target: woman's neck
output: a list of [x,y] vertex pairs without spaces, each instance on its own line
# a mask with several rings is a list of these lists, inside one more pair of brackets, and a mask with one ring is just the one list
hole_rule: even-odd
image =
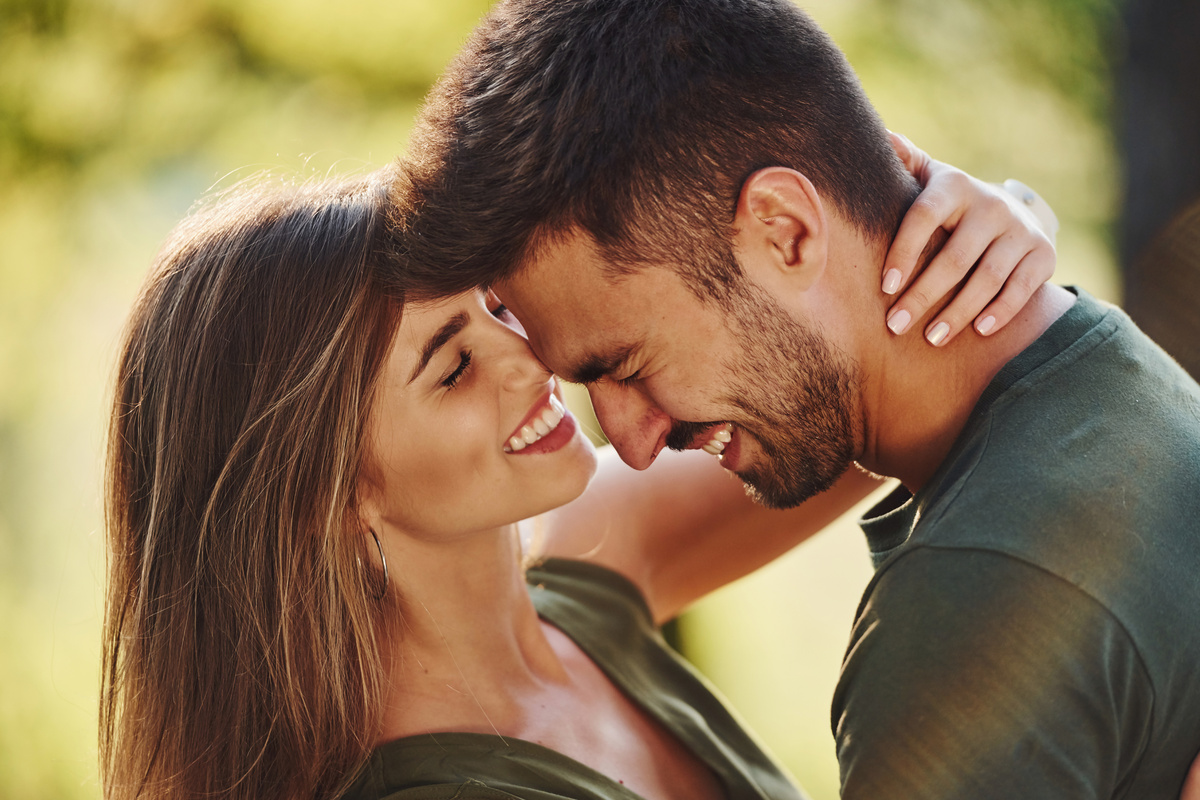
[[404,581],[396,581],[403,609],[391,650],[390,691],[378,744],[423,733],[481,733],[540,744],[589,767],[649,798],[714,798],[721,795],[718,782],[702,761],[621,691],[566,634],[538,618],[519,568],[520,551],[515,527],[493,535],[475,535],[450,547],[421,544],[402,548]]
[[399,616],[388,643],[390,689],[380,742],[424,732],[455,730],[494,733],[520,728],[525,706],[520,699],[526,692],[567,681],[567,673],[546,636],[526,588],[520,565],[520,547],[515,525],[501,530],[476,533],[451,543],[419,541],[400,535],[388,536],[394,588],[399,598]]

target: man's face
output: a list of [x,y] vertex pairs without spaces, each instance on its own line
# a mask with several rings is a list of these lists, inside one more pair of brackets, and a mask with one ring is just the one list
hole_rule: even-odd
[[587,385],[600,425],[625,462],[639,470],[648,467],[663,447],[690,449],[704,446],[726,429],[732,433],[720,457],[724,466],[738,474],[765,505],[788,508],[827,488],[846,470],[859,450],[856,373],[852,364],[745,278],[725,305],[700,300],[673,270],[648,266],[624,277],[609,277],[589,237],[575,233],[547,243],[519,274],[492,287],[524,325],[535,353],[558,375]]

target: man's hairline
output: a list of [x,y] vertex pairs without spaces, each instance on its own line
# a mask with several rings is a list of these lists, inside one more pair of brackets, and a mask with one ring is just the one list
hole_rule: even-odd
[[[630,261],[617,263],[607,258],[594,232],[574,215],[565,215],[557,220],[548,218],[534,224],[519,247],[510,267],[501,271],[500,280],[508,280],[528,270],[538,258],[543,249],[555,243],[563,243],[573,236],[583,236],[592,250],[605,264],[602,273],[615,283],[627,276],[648,268],[661,268],[681,273],[690,268],[683,262]],[[896,231],[888,232],[866,220],[859,219],[834,192],[822,190],[813,185],[822,201],[830,205],[838,215],[869,243],[888,247],[894,239]],[[739,197],[750,175],[739,184],[734,196]],[[634,224],[630,226],[634,231],[641,230],[644,226],[636,224],[636,216],[629,218]],[[803,172],[788,164],[774,164],[776,166]],[[903,212],[895,222],[898,227]],[[732,243],[732,235],[724,240]]]
[[[600,270],[601,274],[607,278],[614,279],[614,283],[638,270],[630,268],[610,268],[611,260],[607,257],[594,232],[578,220],[571,219],[564,223],[541,222],[532,227],[512,264],[511,268],[505,271],[503,281],[531,270],[547,249],[555,245],[566,245],[571,238],[582,239],[587,247],[603,265]],[[649,267],[656,265],[648,262],[643,265]]]
[[[706,304],[723,305],[721,298],[707,296],[688,276],[697,274],[693,265],[679,261],[633,261],[615,262],[609,257],[593,232],[575,214],[567,214],[557,219],[547,218],[532,225],[508,268],[501,270],[495,282],[508,281],[522,277],[532,270],[547,247],[567,242],[571,237],[581,237],[599,261],[601,278],[615,287],[629,277],[649,269],[662,269],[678,276],[692,294]],[[835,213],[869,244],[881,248],[885,255],[894,240],[904,213],[895,222],[896,228],[889,232],[857,217],[835,193],[816,189],[820,197],[830,205]],[[727,228],[731,233],[722,240],[729,245],[733,257],[737,259],[736,249],[732,247],[734,229],[732,224]],[[735,196],[739,196],[749,175],[738,186]],[[631,227],[635,232],[641,229],[634,218]],[[918,183],[912,199],[921,191]],[[785,164],[777,164],[784,168],[797,169]],[[745,278],[743,273],[734,279]],[[634,238],[626,234],[625,239]]]

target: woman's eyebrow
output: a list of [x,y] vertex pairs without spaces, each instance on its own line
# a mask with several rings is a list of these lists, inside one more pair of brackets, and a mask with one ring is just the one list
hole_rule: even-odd
[[435,354],[469,324],[471,317],[464,311],[459,311],[437,330],[427,341],[422,350],[420,358],[408,382],[410,384],[418,378]]

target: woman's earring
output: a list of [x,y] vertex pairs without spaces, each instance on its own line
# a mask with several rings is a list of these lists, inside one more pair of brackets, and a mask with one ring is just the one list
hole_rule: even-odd
[[377,547],[383,569],[383,587],[377,599],[382,599],[386,594],[388,582],[388,565],[380,542],[375,532],[371,529],[369,529]]

